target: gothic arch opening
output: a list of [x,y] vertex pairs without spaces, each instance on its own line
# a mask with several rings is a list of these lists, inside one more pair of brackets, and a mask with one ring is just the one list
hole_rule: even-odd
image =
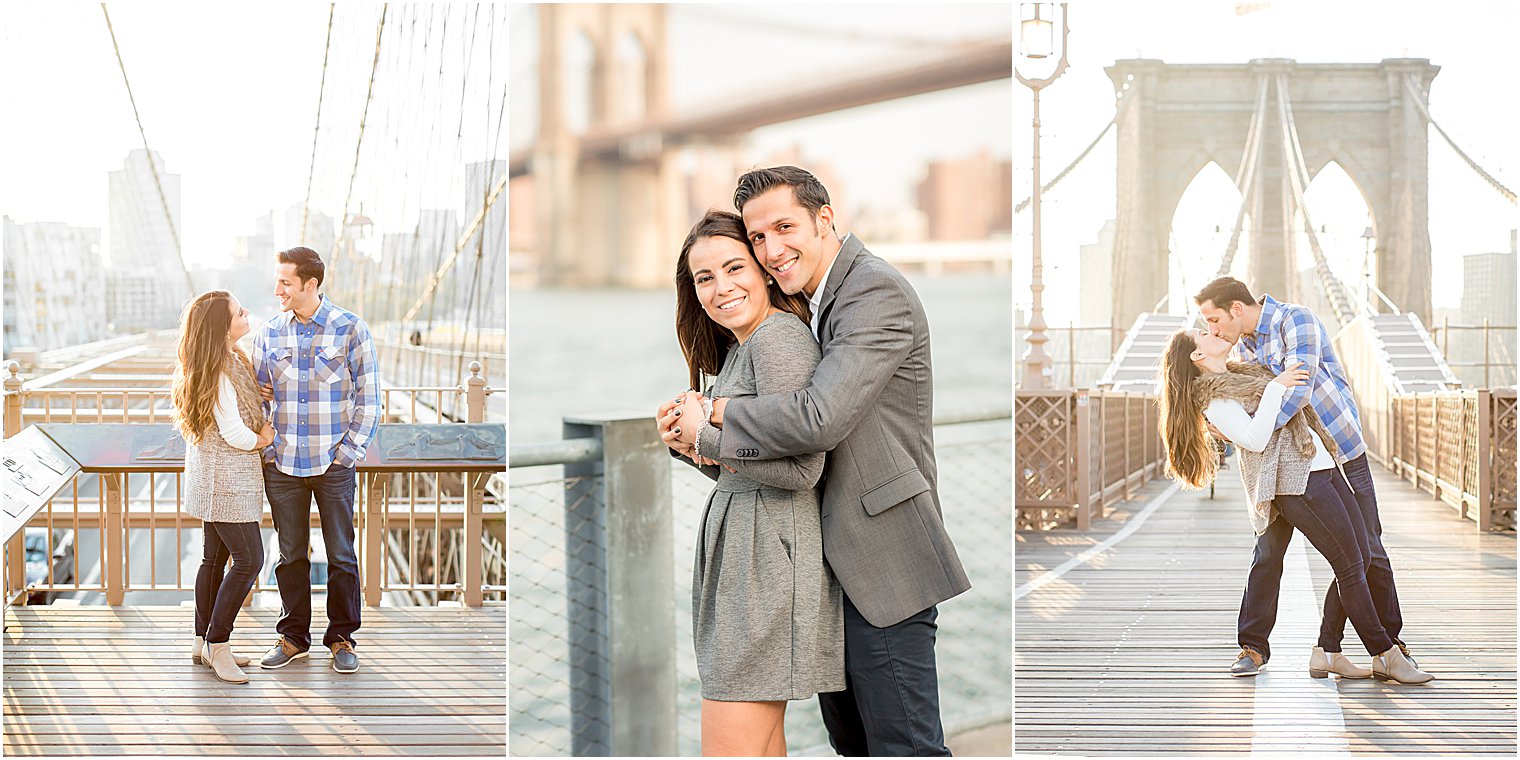
[[[1191,295],[1214,277],[1229,242],[1242,197],[1230,176],[1215,162],[1210,160],[1196,172],[1179,198],[1172,216],[1168,239],[1169,255],[1169,310],[1173,313],[1184,313],[1191,304]],[[1248,236],[1244,231],[1231,275],[1240,277],[1248,241]]]
[[563,97],[565,126],[572,135],[580,135],[586,132],[598,115],[595,100],[596,95],[594,81],[596,66],[596,48],[590,36],[583,29],[578,29],[568,39],[563,51],[561,64],[563,73],[564,89]]
[[[1361,188],[1338,162],[1331,160],[1317,171],[1304,193],[1304,203],[1330,270],[1343,284],[1354,299],[1362,299],[1366,293],[1366,282],[1376,282],[1378,268],[1375,240],[1362,237],[1369,227],[1376,234],[1371,208]],[[1308,234],[1304,230],[1303,209],[1295,215],[1293,230],[1297,231],[1295,271],[1298,275],[1299,298],[1307,304],[1320,304],[1328,308],[1313,272],[1314,260]]]
[[649,81],[646,48],[639,36],[631,30],[619,36],[613,52],[615,85],[613,100],[617,105],[616,121],[636,122],[646,116],[649,100]]

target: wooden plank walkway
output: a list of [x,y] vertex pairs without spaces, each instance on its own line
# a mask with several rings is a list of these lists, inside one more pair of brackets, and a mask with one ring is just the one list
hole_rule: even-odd
[[359,672],[336,674],[319,642],[327,621],[318,602],[312,628],[317,641],[311,656],[278,670],[261,670],[256,661],[273,643],[278,610],[244,609],[231,637],[235,651],[253,657],[249,684],[227,684],[188,659],[193,610],[175,607],[18,607],[5,611],[4,674],[4,755],[45,755],[382,755],[503,756],[506,750],[505,605],[480,608],[365,608],[358,639]]
[[[1020,753],[1103,755],[1216,755],[1254,751],[1405,755],[1443,753],[1514,758],[1516,750],[1516,534],[1479,534],[1473,523],[1374,464],[1384,536],[1397,578],[1405,624],[1403,636],[1419,663],[1438,679],[1418,687],[1367,680],[1309,679],[1308,652],[1315,643],[1324,591],[1333,576],[1327,563],[1296,533],[1288,555],[1271,662],[1257,678],[1233,678],[1227,671],[1236,654],[1236,618],[1254,543],[1236,470],[1222,471],[1215,500],[1205,492],[1181,491],[1163,499],[1172,482],[1153,482],[1113,520],[1104,520],[1091,531],[1020,532],[1016,538],[1015,662],[1015,750]],[[1025,584],[1114,535],[1158,498],[1161,504],[1133,533],[1085,562],[1027,592]],[[1344,651],[1364,666],[1369,660],[1348,623]]]

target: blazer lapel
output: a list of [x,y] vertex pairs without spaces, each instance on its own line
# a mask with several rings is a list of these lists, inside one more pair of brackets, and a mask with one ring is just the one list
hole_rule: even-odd
[[843,244],[836,258],[828,279],[824,284],[824,293],[819,305],[820,316],[819,321],[819,337],[824,336],[824,329],[833,302],[841,284],[854,264],[856,259],[865,249],[858,236],[851,234]]

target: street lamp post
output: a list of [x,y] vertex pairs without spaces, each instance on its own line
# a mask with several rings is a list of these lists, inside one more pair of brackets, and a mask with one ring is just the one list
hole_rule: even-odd
[[[1037,79],[1026,77],[1015,69],[1015,78],[1033,91],[1033,136],[1032,171],[1033,189],[1031,199],[1032,229],[1032,278],[1031,283],[1032,303],[1029,330],[1025,340],[1030,346],[1023,359],[1022,387],[1027,390],[1041,390],[1049,387],[1053,363],[1044,346],[1048,341],[1042,303],[1043,284],[1042,275],[1041,221],[1040,129],[1039,92],[1063,74],[1067,66],[1067,39],[1069,32],[1067,3],[1060,3],[1062,25],[1059,63],[1048,77]],[[1021,41],[1024,58],[1039,59],[1051,55],[1053,28],[1051,21],[1040,18],[1041,3],[1033,3],[1034,18],[1021,21]]]

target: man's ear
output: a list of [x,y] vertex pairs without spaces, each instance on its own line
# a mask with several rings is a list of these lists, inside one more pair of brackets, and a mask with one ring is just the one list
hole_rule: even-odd
[[822,236],[825,229],[832,229],[834,218],[834,213],[830,205],[824,204],[818,210],[815,215],[815,222],[818,230],[818,234]]

